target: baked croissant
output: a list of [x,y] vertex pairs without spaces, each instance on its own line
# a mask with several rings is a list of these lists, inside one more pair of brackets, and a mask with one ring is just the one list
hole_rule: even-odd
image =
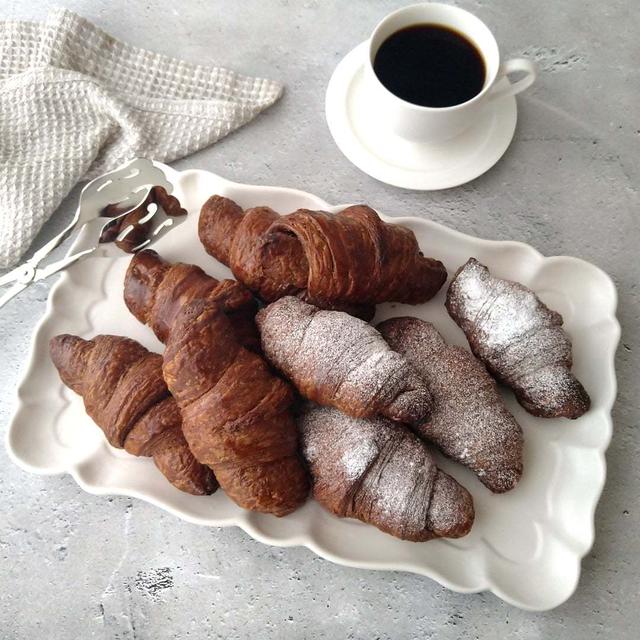
[[337,410],[308,403],[303,409],[299,419],[304,455],[311,471],[314,498],[325,508],[339,517],[351,517],[373,525],[385,532],[405,540],[423,541],[438,537],[456,538],[466,535],[473,524],[474,512],[472,497],[456,480],[439,469],[425,444],[405,427],[391,422],[381,417],[358,419],[346,416]]
[[189,448],[182,432],[182,420],[177,406],[162,377],[162,357],[146,350],[141,344],[127,338],[102,334],[89,341],[72,335],[58,335],[50,341],[51,357],[64,383],[83,398],[87,413],[102,430],[112,446],[125,449],[131,455],[152,457],[157,467],[174,486],[183,491],[196,495],[212,494],[218,485],[210,469],[197,461]]
[[431,398],[427,387],[404,357],[391,350],[380,334],[369,324],[344,312],[321,310],[294,297],[286,296],[259,311],[256,317],[263,351],[268,360],[287,377],[291,380],[303,396],[320,404],[333,406],[354,417],[366,417],[381,414],[393,420],[413,424],[420,424],[427,420],[431,407]]
[[212,468],[220,484],[229,497],[242,507],[281,516],[292,511],[305,501],[308,491],[308,479],[297,449],[298,434],[290,409],[293,399],[292,390],[284,381],[274,376],[265,361],[258,355],[244,348],[234,339],[230,321],[218,304],[201,299],[186,304],[176,316],[170,329],[164,355],[163,374],[169,388],[178,403],[183,419],[183,431],[191,449],[198,460]]
[[560,314],[549,309],[531,290],[519,283],[491,276],[488,269],[472,257],[456,274],[447,292],[446,305],[448,312],[464,332],[474,353],[497,379],[512,388],[519,403],[533,415],[544,417],[564,417],[574,419],[584,414],[590,408],[590,398],[581,384],[571,372],[572,360],[571,341],[562,328],[563,319]]
[[447,344],[432,324],[413,317],[402,317],[384,321],[377,327],[392,349],[405,356],[429,386],[433,400],[433,409],[429,420],[415,429],[418,434],[433,443],[447,456],[471,469],[492,492],[501,493],[514,488],[522,475],[523,436],[521,428],[502,400],[495,382],[482,363],[464,348]]
[[238,282],[228,279],[220,281],[208,275],[197,266],[181,263],[172,264],[164,260],[154,250],[145,250],[137,253],[131,260],[125,277],[124,298],[127,307],[139,321],[149,325],[160,341],[165,342],[174,319],[184,304],[196,299],[205,299],[219,302],[231,320],[234,333],[243,345],[254,350],[258,348],[259,340],[253,319],[257,308],[256,302],[251,293]]
[[322,211],[298,210],[288,215],[281,216],[266,206],[243,211],[233,200],[213,195],[202,207],[199,220],[199,236],[207,252],[230,267],[236,278],[267,302],[289,295],[296,295],[321,308],[344,310],[369,320],[373,315],[373,305],[387,301],[416,304],[425,302],[434,296],[446,280],[447,273],[441,262],[423,256],[412,231],[402,226],[383,222],[374,210],[364,205],[351,206],[334,215]]

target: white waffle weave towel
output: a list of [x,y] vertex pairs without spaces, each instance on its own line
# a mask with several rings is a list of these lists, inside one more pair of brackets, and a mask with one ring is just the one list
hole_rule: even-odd
[[243,76],[223,68],[194,65],[120,42],[69,10],[57,9],[49,14],[45,23],[19,22],[0,22],[0,268],[13,265],[29,246],[37,232],[76,183],[109,170],[134,156],[142,156],[166,162],[182,157],[213,143],[250,120],[281,97],[282,85],[269,80]]

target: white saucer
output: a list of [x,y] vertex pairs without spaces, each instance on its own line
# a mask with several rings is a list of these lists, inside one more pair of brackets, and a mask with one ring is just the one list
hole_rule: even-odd
[[[364,63],[368,42],[364,42],[347,54],[335,69],[326,91],[326,115],[328,126],[338,147],[351,162],[367,174],[385,183],[403,188],[419,190],[439,190],[461,185],[476,178],[488,170],[502,157],[513,137],[517,119],[516,97],[510,96],[495,101],[491,108],[487,108],[477,123],[458,137],[442,143],[433,144],[410,142],[384,129],[372,116],[374,111],[366,104],[369,98],[364,80]],[[506,78],[500,82],[508,83]]]

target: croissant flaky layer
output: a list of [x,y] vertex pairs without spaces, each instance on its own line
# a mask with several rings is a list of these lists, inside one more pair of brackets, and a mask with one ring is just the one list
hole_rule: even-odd
[[380,417],[365,419],[350,418],[335,409],[308,404],[302,410],[299,420],[303,443],[303,452],[312,474],[314,498],[327,509],[340,517],[357,518],[399,538],[414,541],[423,541],[438,537],[456,538],[466,535],[473,524],[474,512],[472,497],[465,488],[439,469],[426,446],[406,428]]
[[287,295],[295,295],[322,308],[345,310],[370,320],[373,305],[387,301],[415,304],[427,301],[434,296],[446,280],[446,271],[441,262],[423,256],[412,231],[402,226],[383,222],[374,210],[364,205],[351,206],[336,214],[302,209],[283,216],[267,207],[258,207],[244,211],[234,202],[221,196],[212,196],[202,207],[199,222],[199,236],[206,250],[217,259],[229,266],[236,277],[265,301],[270,302]]
[[240,342],[249,348],[257,348],[259,342],[253,318],[257,309],[256,302],[250,291],[236,281],[228,279],[220,281],[208,275],[201,269],[195,265],[181,263],[170,263],[164,260],[154,250],[145,250],[138,253],[132,258],[125,277],[124,298],[128,308],[138,320],[149,325],[160,340],[165,343],[175,317],[184,305],[195,299],[204,299],[217,302],[232,320],[233,330]]
[[293,399],[292,390],[284,381],[274,376],[263,359],[240,345],[234,338],[230,322],[220,306],[207,300],[197,300],[184,306],[174,319],[167,341],[163,369],[164,377],[181,410],[184,434],[197,459],[212,468],[226,494],[242,507],[281,516],[291,512],[305,501],[308,491],[308,479],[298,452],[298,435],[290,409]]
[[294,297],[287,296],[269,305],[257,314],[256,319],[260,332],[263,352],[272,364],[289,378],[303,396],[320,404],[333,406],[354,417],[366,417],[382,414],[394,420],[411,424],[420,424],[427,420],[431,407],[431,399],[427,386],[404,357],[392,350],[375,328],[363,321],[344,312],[321,310]]
[[497,379],[512,388],[520,404],[533,415],[544,417],[564,417],[574,419],[584,414],[590,408],[590,398],[582,385],[571,372],[572,360],[571,340],[562,327],[563,320],[560,314],[548,308],[530,289],[519,283],[492,276],[486,267],[472,257],[456,274],[448,289],[446,303],[447,311],[464,332],[473,352]]
[[471,469],[492,492],[501,493],[514,488],[522,475],[523,436],[521,428],[502,400],[495,382],[482,363],[467,350],[459,346],[447,344],[432,324],[413,317],[387,319],[377,327],[392,348],[405,356],[429,386],[433,400],[433,409],[429,420],[415,429],[420,436],[433,443],[446,455]]
[[174,486],[183,491],[197,495],[211,494],[219,485],[210,469],[196,460],[183,435],[180,412],[162,377],[162,356],[151,353],[134,340],[118,336],[100,335],[91,340],[69,335],[59,335],[52,339],[50,345],[51,357],[64,383],[83,398],[87,413],[103,431],[110,444],[137,456],[151,456],[160,470]]

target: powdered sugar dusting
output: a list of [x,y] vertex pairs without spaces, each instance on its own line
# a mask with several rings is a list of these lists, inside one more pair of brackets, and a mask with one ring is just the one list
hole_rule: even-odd
[[[337,515],[361,519],[399,537],[414,540],[427,540],[437,533],[443,535],[460,535],[468,530],[472,520],[473,510],[470,495],[452,479],[439,471],[426,446],[406,428],[382,418],[358,419],[347,416],[335,409],[309,404],[304,407],[299,420],[304,455],[308,462],[314,482],[314,494],[321,504]],[[445,482],[436,484],[449,490],[434,492],[437,478],[446,478]]]
[[499,379],[513,388],[521,404],[535,415],[577,417],[586,411],[589,405],[588,396],[580,384],[570,373],[572,362],[570,339],[562,328],[562,316],[551,310],[528,288],[518,283],[493,277],[485,266],[472,258],[464,266],[451,283],[447,296],[447,310],[464,331],[473,351]]
[[377,456],[378,451],[375,445],[372,441],[365,439],[358,443],[355,443],[352,448],[344,450],[341,455],[340,462],[344,470],[345,477],[351,481],[355,481],[363,475],[371,461]]
[[293,381],[303,395],[322,404],[337,406],[353,415],[360,416],[382,413],[394,419],[414,423],[420,422],[430,410],[430,395],[426,386],[403,357],[392,351],[377,331],[369,324],[344,312],[320,310],[293,297],[285,297],[273,303],[261,311],[257,317],[264,353],[272,363]]
[[444,454],[471,469],[489,489],[495,492],[504,492],[516,486],[522,472],[522,452],[523,440],[520,426],[504,404],[495,383],[483,365],[471,353],[459,346],[447,345],[433,325],[416,318],[405,317],[387,320],[378,327],[393,349],[405,355],[427,383],[431,391],[434,405],[430,421],[418,429],[420,434],[438,446]]

